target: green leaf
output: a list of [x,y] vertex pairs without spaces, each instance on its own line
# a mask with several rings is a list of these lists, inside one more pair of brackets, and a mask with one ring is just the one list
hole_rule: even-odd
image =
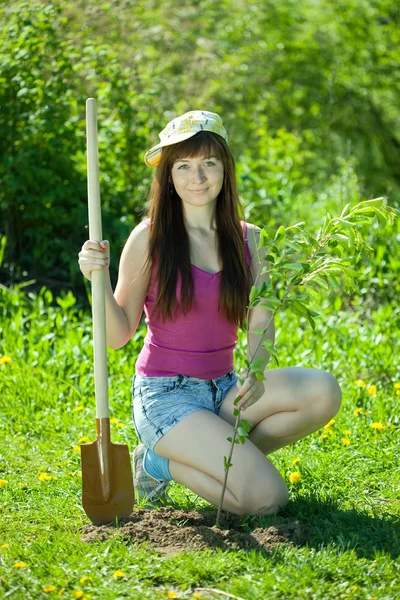
[[241,422],[243,427],[247,433],[249,433],[252,427],[252,423],[246,420],[242,420]]
[[224,465],[225,469],[229,468],[233,466],[233,463],[228,462],[227,456],[226,458],[224,455]]
[[258,294],[258,289],[257,287],[253,285],[251,289],[250,296],[250,304],[252,304],[256,298]]
[[285,265],[281,267],[284,269],[289,269],[297,271],[302,271],[303,269],[303,265],[300,263],[288,263]]
[[239,437],[246,437],[248,434],[246,430],[241,425],[237,430]]
[[265,377],[263,372],[261,371],[254,371],[255,375],[257,380],[261,381],[265,380]]
[[274,239],[274,242],[278,241],[284,238],[285,234],[285,227],[282,225],[281,225],[276,232]]
[[290,306],[296,314],[306,316],[308,315],[308,310],[306,306],[301,302],[296,300],[292,300],[289,304],[289,308]]
[[251,365],[251,371],[254,372],[258,370],[258,366],[259,367],[264,364],[265,359],[266,358],[262,357],[252,362]]

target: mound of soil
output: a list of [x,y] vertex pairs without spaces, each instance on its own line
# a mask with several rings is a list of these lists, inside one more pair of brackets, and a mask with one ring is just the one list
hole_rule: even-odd
[[81,542],[103,541],[115,535],[129,542],[147,542],[154,550],[169,554],[175,554],[185,549],[194,550],[207,548],[237,551],[243,549],[249,549],[259,551],[270,551],[280,544],[303,543],[307,537],[305,528],[298,520],[263,528],[257,528],[250,532],[243,531],[240,517],[225,513],[221,519],[221,530],[214,527],[216,519],[217,511],[201,510],[187,512],[167,506],[156,510],[136,508],[128,519],[120,519],[118,529],[113,523],[100,525],[89,524],[82,527]]

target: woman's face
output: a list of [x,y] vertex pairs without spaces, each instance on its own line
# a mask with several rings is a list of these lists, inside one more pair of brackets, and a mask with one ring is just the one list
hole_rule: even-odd
[[209,157],[179,158],[173,165],[171,172],[172,179],[176,192],[183,201],[196,206],[200,206],[208,204],[216,200],[222,188],[224,176],[224,169],[222,161],[212,156]]

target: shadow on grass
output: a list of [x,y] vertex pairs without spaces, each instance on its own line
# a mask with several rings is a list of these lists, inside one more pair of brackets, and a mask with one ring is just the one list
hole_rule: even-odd
[[388,515],[384,517],[366,515],[354,509],[344,510],[338,507],[335,501],[325,501],[303,498],[298,498],[291,501],[276,516],[268,517],[246,517],[246,526],[251,529],[255,527],[277,525],[297,519],[307,531],[306,543],[310,547],[318,549],[322,546],[334,545],[340,550],[346,551],[353,550],[358,557],[373,559],[376,552],[383,552],[395,559],[400,555],[400,520],[392,515]]

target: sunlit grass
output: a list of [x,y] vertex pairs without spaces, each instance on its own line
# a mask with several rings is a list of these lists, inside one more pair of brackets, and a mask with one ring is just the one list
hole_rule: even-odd
[[[290,314],[290,328],[284,315],[277,319],[277,344],[281,366],[298,365],[328,370],[337,377],[344,393],[341,411],[318,432],[269,456],[288,484],[292,500],[277,517],[243,518],[244,526],[249,529],[296,518],[310,528],[306,546],[283,546],[267,557],[251,552],[187,552],[168,558],[143,545],[129,545],[118,538],[92,544],[81,544],[79,527],[89,522],[81,506],[81,483],[80,444],[95,440],[95,410],[91,322],[89,307],[75,308],[72,293],[56,299],[46,290],[26,298],[20,290],[1,291],[0,304],[2,329],[0,350],[0,593],[14,598],[33,599],[48,597],[87,598],[221,598],[216,592],[194,592],[196,587],[219,589],[243,598],[394,598],[400,595],[397,579],[399,543],[399,473],[398,468],[400,371],[396,361],[398,306],[382,306],[367,315],[355,307],[351,312],[335,312],[330,303],[320,308],[321,316],[315,333],[300,319]],[[111,430],[113,442],[128,443],[131,453],[137,442],[131,416],[131,378],[145,332],[142,326],[124,349],[108,352]],[[184,487],[174,483],[170,494],[178,506],[186,510],[211,506]],[[239,347],[244,348],[244,337],[239,337]],[[294,586],[293,573],[298,573]]]

